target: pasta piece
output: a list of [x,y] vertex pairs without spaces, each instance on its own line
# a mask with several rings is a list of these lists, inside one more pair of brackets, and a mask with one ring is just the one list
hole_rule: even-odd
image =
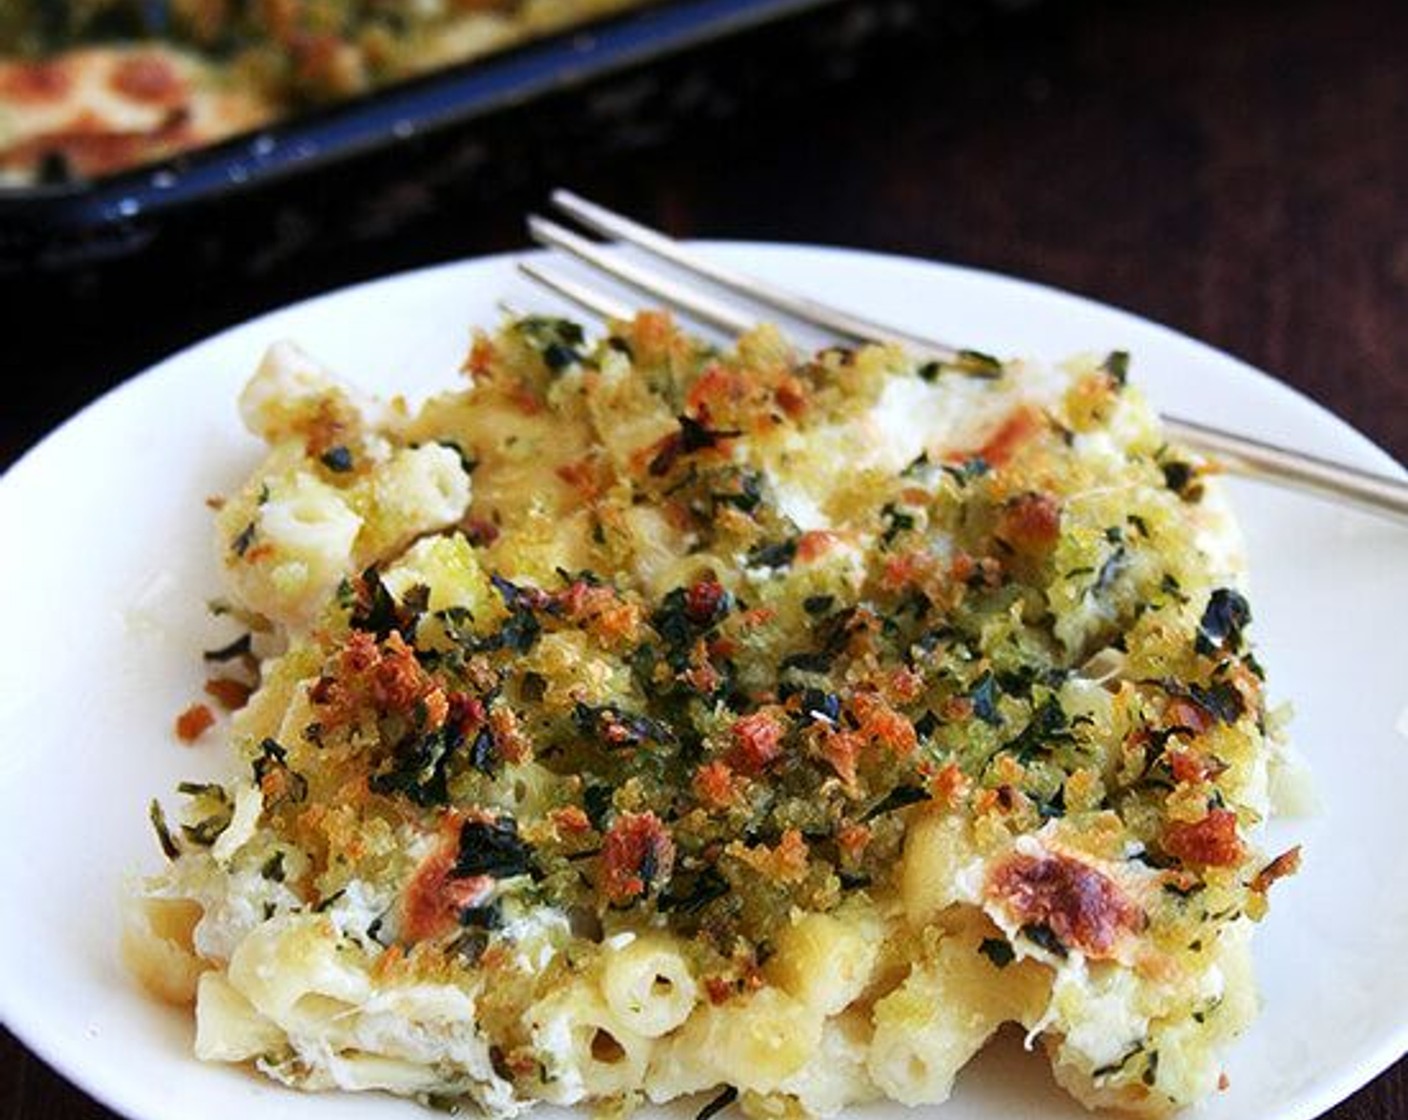
[[223,863],[229,863],[242,846],[254,837],[259,817],[263,808],[263,797],[258,786],[251,784],[241,784],[236,790],[234,808],[230,821],[212,846],[211,853],[214,859]]
[[247,429],[271,444],[302,439],[313,424],[330,414],[362,416],[373,408],[370,402],[356,397],[353,390],[292,341],[283,340],[270,346],[239,397],[240,414]]
[[845,920],[819,912],[797,915],[780,933],[766,967],[768,978],[804,1005],[824,1016],[834,1015],[855,1000],[868,985],[878,954],[874,933],[856,920]]
[[884,1094],[909,1105],[941,1103],[949,1098],[956,1075],[1001,1024],[1010,1020],[1034,1024],[1045,1005],[1049,979],[1045,969],[1031,961],[1013,961],[1000,968],[982,950],[981,925],[975,921],[956,934],[944,937],[932,957],[915,964],[902,986],[875,1004],[874,1031],[868,1062],[869,1073]]
[[960,815],[940,812],[923,812],[914,814],[906,834],[900,883],[905,912],[911,925],[919,928],[931,923],[946,909],[970,893],[972,886],[964,881],[964,874],[977,858],[978,853],[971,840],[971,826]]
[[608,1007],[619,1020],[636,1033],[649,1038],[657,1038],[676,1028],[688,1018],[696,1002],[697,988],[686,958],[669,939],[653,934],[645,934],[634,938],[621,949],[607,949],[602,972],[601,985]]
[[820,1044],[804,1067],[780,1084],[776,1093],[765,1096],[750,1095],[744,1098],[744,1110],[751,1116],[795,1115],[798,1109],[808,1116],[826,1117],[835,1115],[845,1108],[873,1102],[881,1098],[880,1090],[872,1082],[866,1065],[873,1034],[868,1013],[853,1009],[825,1021]]
[[608,1096],[629,1092],[640,1084],[651,1056],[651,1041],[631,1029],[613,1013],[595,986],[581,980],[570,985],[531,1010],[530,1017],[534,1042],[544,1064],[543,1099],[569,1105],[587,1097]]
[[[1079,972],[1059,980],[1047,1020],[1053,1029],[1046,1042],[1058,1083],[1089,1108],[1114,1108],[1147,1116],[1167,1116],[1184,1100],[1205,1096],[1215,1090],[1222,1074],[1217,1045],[1239,1034],[1255,1016],[1257,1002],[1252,977],[1249,947],[1250,923],[1244,919],[1224,930],[1213,952],[1218,962],[1204,986],[1192,999],[1123,970],[1097,973],[1081,984]],[[1143,1007],[1153,1016],[1139,1019],[1129,1009]]]
[[196,1029],[195,1054],[203,1060],[241,1062],[273,1053],[287,1045],[286,1035],[280,1028],[259,1013],[222,973],[208,972],[201,976],[196,1002]]
[[413,543],[383,574],[383,581],[388,591],[399,599],[415,586],[425,586],[429,592],[428,608],[433,611],[460,608],[467,610],[478,620],[488,622],[498,618],[501,613],[498,597],[463,534],[455,533],[451,535],[427,537]]
[[166,1002],[177,1005],[187,1005],[195,999],[197,984],[205,966],[195,953],[193,943],[194,929],[201,916],[201,908],[195,902],[147,897],[132,899],[124,906],[120,951],[124,964],[151,993]]
[[470,481],[456,449],[434,443],[394,450],[386,462],[374,466],[369,483],[359,486],[359,497],[369,504],[357,545],[357,560],[364,565],[402,549],[419,535],[449,526],[463,516],[470,499]]
[[276,1024],[292,1028],[327,1020],[342,1011],[365,1002],[372,991],[368,977],[350,963],[349,955],[338,950],[340,941],[330,921],[319,915],[286,915],[263,924],[242,938],[228,965],[229,982],[258,1011]]
[[254,611],[298,631],[311,623],[322,610],[322,602],[352,569],[352,549],[364,522],[338,490],[310,474],[295,469],[263,475],[255,488],[227,504],[216,520],[227,579],[237,596]]
[[778,988],[767,987],[720,1005],[702,1004],[670,1040],[669,1051],[652,1069],[648,1089],[657,1100],[667,1086],[677,1092],[695,1092],[721,1083],[765,1094],[777,1092],[806,1066],[820,1044],[824,1018]]

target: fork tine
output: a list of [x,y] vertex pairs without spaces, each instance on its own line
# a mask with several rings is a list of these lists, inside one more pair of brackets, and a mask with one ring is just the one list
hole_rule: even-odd
[[585,227],[605,237],[628,244],[720,286],[853,342],[898,342],[923,355],[950,361],[959,351],[948,344],[893,328],[712,263],[660,232],[561,188],[551,194],[551,204]]
[[1237,435],[1165,413],[1162,418],[1166,430],[1177,440],[1212,458],[1230,471],[1248,477],[1298,488],[1351,504],[1370,512],[1389,515],[1408,522],[1408,485],[1402,480],[1363,470],[1299,451],[1294,451],[1245,436]]
[[615,301],[598,290],[579,283],[555,272],[525,261],[519,261],[518,270],[532,280],[595,317],[604,320],[629,320],[636,314],[629,305]]
[[694,318],[732,335],[744,334],[755,324],[752,316],[659,274],[614,256],[599,245],[586,239],[555,223],[534,215],[528,218],[529,234],[540,244],[562,250],[611,278],[683,310]]

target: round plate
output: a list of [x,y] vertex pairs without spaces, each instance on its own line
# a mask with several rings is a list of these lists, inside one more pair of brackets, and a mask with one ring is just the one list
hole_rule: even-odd
[[[91,406],[32,451],[0,481],[0,615],[6,630],[0,661],[0,1015],[25,1044],[101,1101],[137,1120],[340,1119],[405,1116],[408,1105],[382,1096],[301,1095],[234,1068],[204,1065],[192,1058],[190,1016],[151,1003],[122,971],[114,948],[123,878],[160,864],[146,806],[181,779],[220,775],[227,764],[217,736],[186,748],[170,732],[175,714],[201,695],[201,651],[217,637],[203,604],[220,590],[205,498],[228,490],[256,464],[260,448],[238,422],[234,398],[269,342],[292,337],[344,376],[375,393],[417,395],[455,384],[471,326],[495,323],[501,306],[556,308],[516,274],[510,257],[444,266],[355,287],[269,314],[180,353]],[[1313,765],[1323,809],[1314,819],[1273,823],[1266,850],[1305,844],[1304,871],[1275,889],[1272,912],[1255,942],[1264,1012],[1228,1055],[1229,1086],[1199,1114],[1206,1120],[1301,1120],[1318,1114],[1396,1060],[1408,1046],[1408,972],[1401,931],[1408,926],[1408,817],[1401,800],[1408,783],[1408,532],[1399,525],[1270,488],[1234,481],[1229,486],[1247,538],[1257,645],[1274,698],[1294,702],[1293,736]],[[1373,469],[1398,471],[1390,459],[1329,413],[1234,359],[1121,311],[1012,279],[905,259],[819,248],[718,244],[707,248],[727,263],[912,330],[1004,355],[1055,359],[1080,351],[1130,350],[1133,380],[1169,411]],[[963,1073],[945,1118],[1086,1117],[1053,1086],[1044,1060],[1006,1036]],[[867,1113],[902,1115],[897,1105]]]

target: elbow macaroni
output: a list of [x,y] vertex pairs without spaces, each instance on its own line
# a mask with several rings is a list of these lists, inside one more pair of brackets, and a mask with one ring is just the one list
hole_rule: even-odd
[[944,1102],[964,1066],[1005,1023],[1041,1041],[1062,1085],[1088,1105],[1160,1116],[1216,1087],[1220,1049],[1255,1013],[1247,931],[1292,854],[1264,866],[1244,834],[1264,808],[1268,750],[1260,731],[1260,679],[1242,640],[1246,600],[1213,580],[1235,548],[1196,544],[1209,521],[1184,487],[1198,464],[1173,459],[1114,356],[1041,373],[967,354],[952,367],[916,366],[893,349],[832,350],[795,364],[778,335],[762,331],[725,356],[645,314],[594,348],[571,323],[530,317],[477,340],[465,365],[474,384],[411,413],[363,400],[290,345],[272,350],[240,401],[247,426],[270,445],[264,462],[217,513],[218,542],[236,616],[259,633],[259,686],[230,726],[244,776],[226,785],[183,785],[191,801],[175,829],[153,816],[172,862],[129,906],[122,948],[131,970],[162,999],[195,1005],[197,1056],[245,1064],[300,1089],[374,1089],[511,1116],[538,1102],[621,1106],[731,1088],[751,1117],[825,1116],[882,1097],[913,1105]]

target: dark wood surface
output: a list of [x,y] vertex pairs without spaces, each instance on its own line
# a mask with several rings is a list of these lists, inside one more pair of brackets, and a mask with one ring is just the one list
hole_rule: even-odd
[[[0,290],[11,403],[0,415],[0,463],[8,463],[88,399],[179,346],[283,301],[388,271],[523,245],[521,215],[561,181],[684,235],[838,243],[947,260],[1026,276],[1126,307],[1231,351],[1323,402],[1403,461],[1408,449],[1408,6],[1392,1],[1053,3],[1003,7],[918,1],[854,5],[836,41],[859,46],[848,55],[768,41],[765,54],[715,55],[711,72],[669,71],[664,86],[618,84],[604,96],[669,100],[668,111],[643,107],[599,146],[570,102],[513,118],[507,157],[464,140],[451,173],[393,182],[374,168],[375,190],[349,210],[358,179],[326,177],[306,188],[301,207],[271,206],[267,240],[234,268],[225,248],[173,246],[109,274],[40,279]],[[0,1120],[85,1120],[110,1115],[0,1032]],[[1337,1120],[1408,1118],[1408,1063],[1404,1061],[1327,1115]]]

